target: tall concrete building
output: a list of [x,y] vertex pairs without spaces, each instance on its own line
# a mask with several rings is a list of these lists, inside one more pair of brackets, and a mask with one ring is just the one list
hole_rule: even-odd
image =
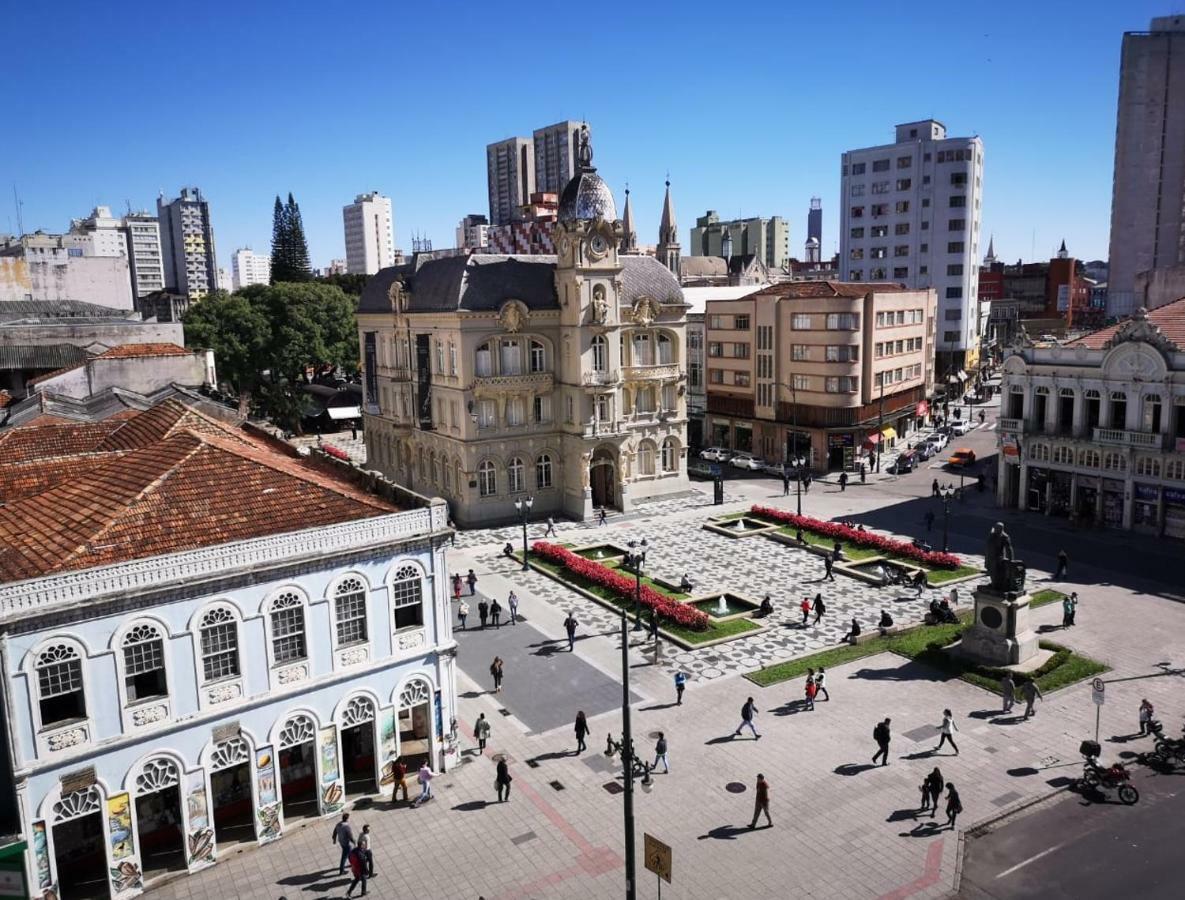
[[131,270],[134,297],[138,299],[165,288],[160,226],[157,218],[146,211],[126,214],[123,221]]
[[157,208],[161,239],[165,287],[172,292],[194,299],[205,295],[218,287],[218,280],[215,245],[208,202],[197,187],[182,189],[178,198],[166,202],[163,192],[157,199]]
[[821,247],[822,237],[822,215],[821,198],[817,197],[812,197],[810,201],[810,205],[808,213],[807,230],[807,240],[816,240],[816,246]]
[[742,256],[755,255],[770,269],[780,268],[790,255],[789,244],[789,224],[780,216],[765,218],[758,217],[721,221],[715,210],[708,210],[704,216],[698,217],[690,235],[690,256],[728,256],[724,251],[726,239],[731,242],[732,254]]
[[559,194],[574,176],[577,166],[576,156],[582,123],[569,120],[533,131],[533,140],[535,184],[534,190]]
[[487,145],[487,170],[490,223],[493,227],[523,220],[522,208],[528,204],[531,194],[535,192],[535,157],[532,139],[524,137],[514,137]]
[[936,288],[938,299],[936,347],[940,380],[965,383],[978,365],[981,327],[977,294],[983,157],[983,145],[979,137],[947,138],[945,125],[933,119],[897,125],[895,143],[850,151],[842,154],[840,256],[841,278],[845,281],[897,282],[911,289]]
[[1110,316],[1128,315],[1136,309],[1135,283],[1138,273],[1185,264],[1185,14],[1152,19],[1150,31],[1123,34],[1114,168],[1107,312]]
[[372,274],[395,263],[391,199],[376,192],[357,195],[353,204],[343,207],[343,215],[348,273],[353,274]]
[[83,256],[106,257],[126,257],[129,252],[124,234],[122,220],[112,216],[110,208],[106,206],[96,206],[88,218],[71,220],[71,227],[68,233],[63,236],[62,242],[65,247],[80,250]]
[[232,258],[232,288],[236,291],[253,284],[270,284],[270,257],[256,253],[249,248],[241,248],[236,250]]
[[489,223],[485,215],[477,214],[471,214],[466,216],[461,220],[456,229],[456,247],[475,250],[487,247],[489,243],[488,235]]

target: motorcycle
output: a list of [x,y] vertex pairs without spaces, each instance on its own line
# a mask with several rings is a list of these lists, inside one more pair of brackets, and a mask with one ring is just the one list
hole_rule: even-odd
[[1166,737],[1163,732],[1163,727],[1160,721],[1155,719],[1149,719],[1149,727],[1155,742],[1154,748],[1149,755],[1164,763],[1173,762],[1185,763],[1185,739],[1174,739]]
[[1116,790],[1120,801],[1126,805],[1133,805],[1139,801],[1139,794],[1136,788],[1130,784],[1130,775],[1124,765],[1117,762],[1105,767],[1098,764],[1099,745],[1093,741],[1084,741],[1079,750],[1084,757],[1084,770],[1079,784],[1099,791]]

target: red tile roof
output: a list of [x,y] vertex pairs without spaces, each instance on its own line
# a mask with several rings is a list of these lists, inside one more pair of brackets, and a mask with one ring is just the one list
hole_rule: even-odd
[[[1179,348],[1185,349],[1185,297],[1149,311],[1145,315],[1146,321],[1157,327],[1164,336]],[[1091,349],[1102,349],[1116,334],[1134,319],[1129,318],[1069,342],[1066,346],[1081,346]]]
[[826,280],[814,281],[790,282],[776,284],[758,291],[762,295],[772,295],[780,297],[800,299],[813,298],[861,298],[872,292],[881,293],[906,291],[910,289],[898,283],[868,282],[845,282]]
[[97,358],[107,359],[114,358],[125,358],[151,356],[168,356],[187,355],[194,352],[173,343],[143,343],[141,344],[127,344],[115,346],[100,354]]
[[[171,400],[122,422],[18,427],[0,438],[0,583],[388,514],[398,509],[348,482]],[[53,438],[53,452],[37,453]]]

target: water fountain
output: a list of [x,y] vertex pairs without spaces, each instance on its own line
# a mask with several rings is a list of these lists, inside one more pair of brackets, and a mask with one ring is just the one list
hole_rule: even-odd
[[604,558],[604,554],[603,550],[598,550],[596,556],[597,559],[602,559]]
[[723,594],[718,598],[717,607],[718,614],[722,616],[727,615],[729,611],[727,600],[725,596]]
[[737,531],[745,531],[745,526],[743,517],[737,519],[734,528]]

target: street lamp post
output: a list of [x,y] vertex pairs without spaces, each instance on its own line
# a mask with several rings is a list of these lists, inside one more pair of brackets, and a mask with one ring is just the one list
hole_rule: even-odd
[[523,547],[522,570],[528,571],[528,558],[527,518],[533,505],[533,497],[528,496],[525,500],[517,498],[514,502],[515,507],[519,514],[522,529]]
[[943,552],[947,552],[949,548],[949,524],[950,502],[955,492],[953,485],[949,485],[939,488],[939,494],[943,504],[944,517],[943,524]]
[[800,456],[796,456],[791,460],[791,464],[794,465],[796,474],[796,489],[797,511],[798,516],[802,516],[802,469],[806,463],[806,459]]
[[632,540],[628,542],[629,551],[626,559],[635,572],[635,602],[633,631],[639,631],[642,627],[640,618],[641,610],[641,587],[642,571],[648,546],[647,540],[643,537],[640,542]]

